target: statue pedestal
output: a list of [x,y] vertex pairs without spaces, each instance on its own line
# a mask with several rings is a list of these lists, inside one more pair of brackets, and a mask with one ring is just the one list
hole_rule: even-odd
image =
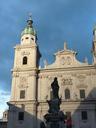
[[61,99],[57,98],[59,99],[55,98],[57,99],[54,99],[47,101],[49,106],[49,108],[48,112],[51,113],[58,113],[60,109]]
[[44,117],[46,121],[46,128],[64,128],[64,124],[65,116],[63,112],[61,111],[60,110],[61,99],[53,99],[49,101],[47,101],[49,105],[49,111],[48,109],[49,114],[48,112]]
[[64,128],[64,123],[65,117],[63,112],[61,111],[57,113],[49,113],[44,116],[44,117],[46,121],[46,128]]

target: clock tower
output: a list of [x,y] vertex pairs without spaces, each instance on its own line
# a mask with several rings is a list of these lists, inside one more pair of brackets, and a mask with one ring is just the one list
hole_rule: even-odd
[[37,109],[36,111],[37,95],[37,79],[38,73],[39,61],[41,56],[37,43],[37,35],[35,30],[33,27],[33,22],[31,17],[31,15],[27,21],[27,25],[24,29],[21,34],[21,39],[20,44],[15,46],[14,67],[13,65],[12,74],[12,81],[11,98],[9,103],[8,101],[9,109],[9,113],[8,128],[26,128],[26,127],[30,128],[34,128],[36,124],[36,117]]

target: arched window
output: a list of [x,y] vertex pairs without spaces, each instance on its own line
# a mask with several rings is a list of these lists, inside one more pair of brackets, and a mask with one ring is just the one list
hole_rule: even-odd
[[27,57],[25,57],[27,56],[23,57],[23,65],[26,65],[27,63]]
[[70,91],[71,90],[67,89],[65,91],[65,99],[70,99]]
[[4,114],[5,119],[7,116],[7,114]]

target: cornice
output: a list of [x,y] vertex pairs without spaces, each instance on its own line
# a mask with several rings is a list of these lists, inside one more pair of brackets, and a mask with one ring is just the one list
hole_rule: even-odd
[[88,76],[94,75],[95,77],[96,73],[96,69],[95,71],[96,68],[92,66],[85,68],[84,67],[82,68],[83,67],[75,68],[75,66],[72,70],[68,68],[67,69],[65,68],[61,68],[49,69],[45,70],[47,69],[43,70],[39,70],[38,76],[40,76],[38,77],[42,79],[43,78],[53,79],[54,77],[58,77],[62,78],[68,75],[68,76],[73,77],[75,77],[79,79],[81,83],[83,80],[84,82],[84,79]]
[[[77,99],[79,100],[61,100],[61,106],[64,102],[64,104],[70,103],[68,104],[75,104],[73,103],[82,104],[91,104],[89,103],[93,104],[96,104],[96,99],[94,99],[90,100],[90,99],[83,100]],[[47,102],[48,101],[42,100],[37,102],[40,104],[44,104],[42,103],[46,104]]]
[[45,68],[39,69],[40,74],[41,73],[46,72],[57,72],[60,71],[58,72],[63,71],[79,71],[77,70],[83,71],[81,70],[85,71],[83,70],[87,71],[85,70],[90,71],[92,69],[96,69],[96,66],[92,65],[87,65],[89,66],[85,66],[73,67],[69,67],[63,68],[65,67],[61,68],[47,68],[49,69]]
[[68,54],[66,55],[71,54],[76,55],[77,53],[77,52],[67,49],[66,50],[62,50],[55,53],[54,55],[65,55]]
[[66,103],[71,104],[96,104],[96,99],[87,99],[83,100],[80,99],[76,100],[67,100],[69,101],[62,100],[62,104],[68,104]]
[[14,49],[20,50],[21,49],[32,48],[37,47],[36,43],[35,45],[30,44],[32,45],[28,44],[30,45],[21,45],[19,44],[15,46]]
[[10,70],[13,72],[21,72],[32,71],[36,71],[37,73],[38,69],[39,68],[33,67],[26,67],[28,68],[24,67],[18,68],[17,67]]
[[21,100],[23,101],[17,100],[19,101],[10,101],[6,103],[9,105],[17,105],[21,104],[19,105],[24,104],[34,104],[32,103],[36,104],[38,102],[35,100]]

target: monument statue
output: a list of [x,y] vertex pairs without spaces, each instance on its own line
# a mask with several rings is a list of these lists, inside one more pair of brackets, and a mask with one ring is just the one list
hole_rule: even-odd
[[53,95],[52,99],[48,100],[47,100],[49,107],[48,113],[44,115],[45,122],[45,126],[44,123],[41,123],[41,127],[39,128],[45,128],[43,127],[50,128],[65,128],[65,124],[64,126],[65,122],[65,116],[63,112],[61,111],[60,110],[61,98],[59,98],[59,87],[57,78],[55,76],[54,80],[51,85],[52,91],[52,95]]
[[59,98],[58,91],[59,93],[59,87],[58,82],[56,77],[55,76],[54,80],[51,85],[53,97],[54,98],[52,99]]

